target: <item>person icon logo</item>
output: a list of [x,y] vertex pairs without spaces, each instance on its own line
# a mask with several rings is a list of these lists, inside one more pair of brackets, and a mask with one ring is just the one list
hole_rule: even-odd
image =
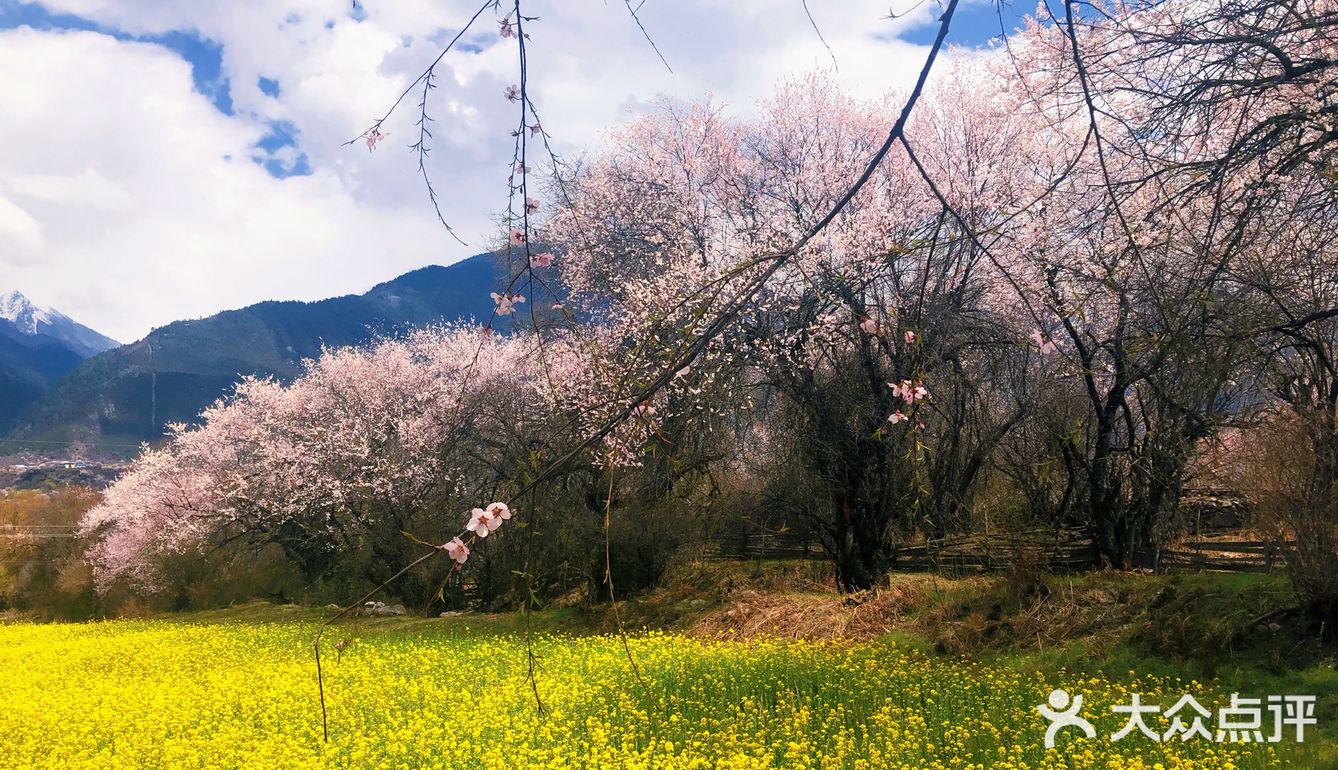
[[1067,727],[1079,728],[1087,738],[1094,738],[1096,733],[1094,726],[1087,720],[1079,715],[1082,705],[1083,695],[1072,696],[1064,689],[1055,689],[1048,695],[1048,705],[1043,704],[1036,707],[1042,716],[1051,722],[1044,736],[1044,744],[1047,749],[1054,747],[1056,735],[1060,729]]

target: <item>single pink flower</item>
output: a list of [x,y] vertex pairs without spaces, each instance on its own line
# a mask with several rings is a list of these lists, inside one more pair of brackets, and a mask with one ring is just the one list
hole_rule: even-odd
[[469,549],[458,536],[439,547],[447,552],[448,557],[455,561],[459,565],[463,565],[468,558],[470,553]]
[[536,123],[529,126],[531,137],[538,135],[542,130],[540,123],[536,122]]
[[527,213],[533,213],[537,212],[541,205],[538,200],[531,198],[526,198],[525,207]]
[[500,520],[509,520],[512,514],[507,504],[503,502],[494,502],[486,507],[486,512]]
[[507,87],[504,92],[505,97],[511,102],[515,102],[519,99],[520,93],[519,87],[513,84]]
[[914,344],[917,338],[916,332],[909,330],[905,331],[903,337],[906,345],[910,345]]
[[899,410],[889,416],[888,421],[894,425],[899,423],[908,419],[909,418]]
[[525,233],[521,230],[517,228],[512,228],[509,234],[509,244],[512,246],[519,246],[524,244],[527,240]]
[[1057,351],[1057,346],[1053,340],[1047,334],[1040,330],[1034,330],[1030,336],[1031,341],[1036,345],[1042,355],[1046,355]]
[[515,30],[511,23],[508,14],[508,16],[499,21],[499,33],[502,38],[515,38],[516,34]]
[[364,135],[367,147],[370,151],[375,149],[376,144],[385,139],[388,134],[380,132],[378,128],[374,127],[367,131]]
[[553,255],[550,251],[531,255],[530,264],[531,268],[546,268],[551,266],[553,261]]
[[500,526],[501,521],[486,510],[481,508],[474,508],[466,525],[466,529],[481,538],[487,537],[489,533],[496,530]]
[[864,317],[860,323],[860,327],[866,334],[876,334],[879,329],[879,325],[875,320],[870,317]]

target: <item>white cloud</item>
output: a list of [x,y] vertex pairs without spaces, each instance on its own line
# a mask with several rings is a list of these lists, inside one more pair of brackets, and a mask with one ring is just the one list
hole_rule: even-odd
[[[190,64],[165,47],[88,32],[42,32],[24,28],[0,32],[0,72],[0,109],[12,138],[0,143],[0,288],[15,288],[121,340],[135,339],[154,325],[272,298],[314,298],[356,291],[421,264],[448,262],[483,249],[492,234],[491,214],[503,207],[514,109],[500,94],[517,72],[513,46],[499,44],[491,11],[477,29],[483,52],[448,55],[429,109],[438,122],[431,170],[449,217],[471,246],[455,244],[434,222],[407,143],[413,140],[414,104],[388,123],[390,138],[375,152],[341,145],[380,115],[477,7],[421,0],[368,1],[363,19],[350,19],[348,0],[243,0],[227,4],[131,0],[53,0],[46,6],[134,36],[189,29],[219,44],[236,114],[224,115],[192,87]],[[648,0],[640,16],[675,70],[667,72],[619,2],[531,0],[525,8],[542,19],[529,25],[531,90],[562,151],[574,154],[596,144],[603,129],[661,93],[692,99],[708,91],[735,109],[746,110],[784,78],[832,63],[797,0]],[[909,84],[925,50],[889,38],[910,21],[887,21],[887,0],[809,3],[840,63],[840,78],[865,96]],[[249,159],[273,120],[292,124],[313,174],[276,180]],[[259,90],[260,76],[279,82],[277,98]],[[274,157],[289,166],[297,153],[282,148]]]

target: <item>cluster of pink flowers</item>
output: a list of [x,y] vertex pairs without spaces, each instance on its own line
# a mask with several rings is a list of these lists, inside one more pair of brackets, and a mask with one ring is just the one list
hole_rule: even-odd
[[[902,399],[908,407],[913,407],[916,401],[928,398],[929,393],[921,380],[913,380],[905,379],[897,383],[887,383],[894,396]],[[911,416],[898,409],[887,420],[894,425],[910,420]],[[915,428],[920,429],[924,427],[923,422],[916,420]]]
[[503,521],[510,519],[512,514],[507,504],[500,502],[494,502],[483,508],[474,508],[466,524],[466,530],[473,533],[479,538],[483,538],[500,527]]
[[494,292],[490,294],[496,305],[496,313],[499,315],[510,315],[515,311],[514,305],[526,302],[525,296],[521,294],[505,294]]
[[[218,532],[254,532],[257,539],[284,523],[302,527],[314,537],[338,538],[338,532],[380,527],[405,528],[383,519],[382,506],[414,512],[416,528],[438,519],[424,502],[430,490],[443,491],[465,512],[474,501],[491,495],[485,470],[498,460],[488,436],[515,429],[521,415],[547,420],[552,408],[541,386],[533,338],[518,334],[481,340],[472,327],[432,327],[364,348],[328,349],[290,383],[249,378],[238,385],[235,394],[205,410],[196,426],[176,425],[163,444],[142,454],[85,519],[86,532],[99,538],[89,555],[97,588],[104,591],[123,579],[148,590],[158,590],[166,581],[158,555],[188,551]],[[461,533],[462,543],[441,546],[457,563],[468,556],[469,535]],[[500,506],[488,506],[489,516],[504,520]],[[561,349],[552,349],[545,360],[565,359]],[[583,364],[577,361],[571,378],[580,379]]]
[[912,381],[907,379],[897,383],[887,383],[894,395],[900,398],[908,405],[912,405],[915,401],[927,398],[929,394],[922,381],[918,380]]

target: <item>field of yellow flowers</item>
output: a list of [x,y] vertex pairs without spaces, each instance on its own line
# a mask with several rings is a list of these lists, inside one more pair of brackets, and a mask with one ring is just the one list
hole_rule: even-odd
[[[527,677],[526,641],[522,636],[420,626],[360,632],[341,652],[326,647],[326,691],[331,739],[323,743],[309,622],[251,623],[151,620],[56,625],[0,624],[0,766],[9,768],[420,768],[955,768],[1249,768],[1280,765],[1271,747],[1198,741],[1158,743],[1132,736],[1114,744],[1107,737],[1121,726],[1109,709],[1136,690],[1147,696],[1198,693],[1207,704],[1221,699],[1197,683],[1143,678],[1023,674],[1004,667],[947,660],[894,643],[718,642],[650,632],[629,638],[634,671],[618,637],[534,636],[541,715]],[[1058,685],[1084,694],[1099,736],[1087,741],[1070,732],[1049,752],[1042,745],[1045,724],[1034,708]]]

